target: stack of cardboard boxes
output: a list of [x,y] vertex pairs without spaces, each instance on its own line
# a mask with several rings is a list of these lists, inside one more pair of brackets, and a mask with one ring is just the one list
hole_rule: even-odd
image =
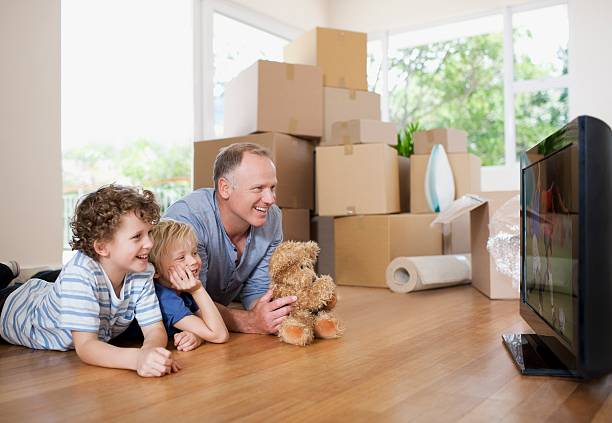
[[442,253],[442,235],[437,229],[428,227],[434,215],[412,215],[408,213],[409,189],[408,159],[400,158],[392,145],[396,144],[396,129],[394,124],[380,121],[380,96],[367,90],[366,66],[367,54],[367,34],[318,28],[295,41],[285,48],[285,61],[318,65],[323,71],[323,136],[315,153],[316,201],[312,229],[313,237],[322,246],[318,271],[332,274],[337,284],[386,287],[384,276],[387,264],[395,257],[403,255],[429,255]]
[[[258,61],[227,84],[225,90],[224,131],[229,138],[196,142],[194,146],[194,188],[213,187],[212,174],[213,163],[220,148],[236,142],[255,142],[271,150],[277,169],[277,203],[283,212],[284,240],[317,240],[322,248],[317,271],[332,275],[338,284],[386,287],[384,276],[387,264],[397,256],[439,255],[443,253],[443,238],[440,229],[429,227],[435,215],[428,210],[424,198],[424,175],[431,147],[420,150],[410,160],[399,156],[393,146],[396,142],[396,130],[394,124],[380,121],[380,96],[368,91],[366,78],[367,34],[316,27],[285,47],[285,63]],[[466,145],[456,147],[447,130],[445,146],[451,160],[458,195],[480,190],[480,163],[474,156],[467,154]]]

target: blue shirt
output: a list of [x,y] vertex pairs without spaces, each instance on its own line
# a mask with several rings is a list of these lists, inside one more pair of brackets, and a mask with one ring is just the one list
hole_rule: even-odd
[[107,342],[127,329],[131,321],[136,318],[141,327],[153,324],[162,320],[152,278],[154,270],[150,263],[144,273],[128,273],[125,277],[118,297],[108,277],[99,263],[79,250],[75,255],[63,268],[56,282],[50,283],[40,279],[30,279],[8,296],[0,317],[0,334],[7,342],[36,349],[67,350],[74,348],[71,331],[96,333],[99,340]]
[[157,282],[155,284],[155,290],[158,298],[164,325],[169,337],[173,337],[175,333],[180,332],[173,326],[178,322],[185,317],[194,314],[199,308],[192,296],[187,292],[180,293]]
[[200,280],[214,302],[227,305],[238,297],[246,309],[251,309],[257,299],[267,291],[269,283],[268,266],[272,252],[282,241],[282,219],[280,209],[275,205],[269,208],[266,222],[260,227],[251,227],[240,262],[236,265],[237,251],[226,233],[221,220],[214,189],[210,188],[202,188],[191,193],[176,202],[167,209],[164,217],[190,224],[195,231],[198,241],[198,252],[202,260],[202,268],[200,272]]

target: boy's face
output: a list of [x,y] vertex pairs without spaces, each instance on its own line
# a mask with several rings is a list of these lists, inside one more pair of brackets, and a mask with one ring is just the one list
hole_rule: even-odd
[[144,222],[133,212],[125,213],[121,218],[120,223],[111,240],[102,243],[106,258],[108,263],[113,266],[113,271],[125,273],[132,272],[145,272],[148,262],[148,254],[153,245],[153,241],[149,233],[152,228],[151,224]]
[[158,269],[158,278],[165,286],[172,287],[170,283],[170,269],[174,268],[177,269],[184,268],[192,273],[194,277],[198,280],[202,262],[197,250],[197,246],[189,240],[183,240],[170,243],[165,254],[161,258],[160,269]]

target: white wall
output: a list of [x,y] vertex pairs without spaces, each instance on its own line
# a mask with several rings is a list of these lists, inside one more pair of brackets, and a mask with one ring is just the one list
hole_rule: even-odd
[[318,26],[328,26],[328,16],[329,0],[234,0],[232,2],[273,18],[293,27],[306,31]]
[[572,80],[569,98],[570,104],[570,118],[584,114],[588,114],[604,120],[607,124],[612,126],[612,0],[571,0],[569,4],[570,33],[569,46],[569,69]]
[[61,265],[62,247],[62,196],[60,118],[60,0],[0,0],[0,55],[2,62],[0,71],[0,260],[17,259],[24,266]]
[[331,27],[359,31],[370,32],[421,27],[472,16],[497,10],[501,10],[504,6],[510,5],[523,4],[526,0],[458,0],[452,1],[440,0],[330,0],[329,7],[329,23]]

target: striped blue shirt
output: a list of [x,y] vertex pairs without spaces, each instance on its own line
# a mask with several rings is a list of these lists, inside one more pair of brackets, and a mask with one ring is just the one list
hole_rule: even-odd
[[71,331],[98,333],[98,340],[106,342],[122,333],[135,317],[141,327],[150,325],[162,320],[153,282],[153,268],[150,264],[146,271],[141,273],[128,273],[125,277],[119,298],[115,293],[111,283],[100,264],[85,254],[79,251],[63,268],[56,282],[51,283],[38,279],[31,279],[8,296],[0,317],[0,335],[8,342],[36,349],[67,350],[74,348]]

